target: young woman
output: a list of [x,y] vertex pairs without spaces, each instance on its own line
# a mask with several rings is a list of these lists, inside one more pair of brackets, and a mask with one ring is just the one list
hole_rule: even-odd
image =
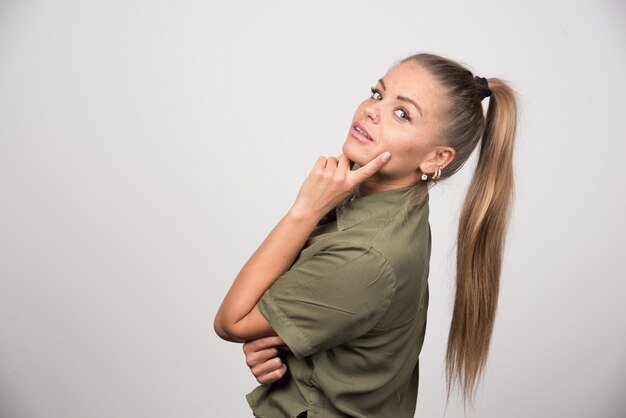
[[[362,417],[401,418],[414,416],[419,378],[419,357],[426,325],[431,234],[429,222],[429,187],[459,171],[480,141],[479,158],[460,216],[457,241],[456,293],[446,355],[447,388],[457,381],[466,399],[472,399],[483,372],[494,325],[503,252],[514,188],[512,163],[517,111],[514,91],[501,79],[479,77],[450,59],[431,54],[415,54],[394,65],[372,88],[372,95],[358,106],[340,156],[318,159],[289,210],[239,272],[216,315],[214,326],[220,338],[244,344],[247,364],[261,385],[246,397],[256,417]],[[485,117],[481,101],[489,96],[489,105]]]

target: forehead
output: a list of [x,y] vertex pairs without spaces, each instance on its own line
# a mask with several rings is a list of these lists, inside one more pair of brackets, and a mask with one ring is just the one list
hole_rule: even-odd
[[445,104],[445,96],[443,88],[439,82],[424,68],[412,62],[406,62],[396,66],[391,69],[384,75],[383,79],[388,93],[395,95],[400,95],[408,97],[418,102],[424,111],[424,117],[437,115],[443,108]]

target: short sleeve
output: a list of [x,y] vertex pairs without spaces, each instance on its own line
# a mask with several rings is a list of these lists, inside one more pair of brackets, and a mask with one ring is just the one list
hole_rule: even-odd
[[320,251],[303,261],[295,263],[292,268],[279,277],[275,283],[265,292],[258,304],[259,310],[289,347],[296,357],[301,358],[343,343],[363,335],[375,326],[387,309],[395,292],[396,284],[394,272],[387,259],[375,249],[370,246],[347,244],[338,244]]

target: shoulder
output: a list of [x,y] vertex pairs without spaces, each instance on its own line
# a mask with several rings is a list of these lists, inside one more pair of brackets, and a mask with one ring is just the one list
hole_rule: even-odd
[[410,209],[406,213],[402,210],[390,212],[386,220],[378,229],[370,244],[387,259],[396,270],[406,263],[413,265],[416,259],[424,260],[430,258],[431,241],[428,200]]

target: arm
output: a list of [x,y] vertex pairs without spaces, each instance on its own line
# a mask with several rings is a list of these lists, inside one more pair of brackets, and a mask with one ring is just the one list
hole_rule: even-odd
[[343,154],[337,159],[320,157],[301,188],[294,204],[241,269],[224,299],[215,317],[214,326],[216,332],[222,339],[238,342],[251,340],[266,336],[277,335],[271,326],[261,314],[256,305],[265,291],[290,267],[312,231],[322,217],[344,198],[359,184],[378,171],[389,159],[389,153],[384,153],[357,170],[351,172],[351,163]]
[[299,215],[290,210],[280,221],[261,245],[253,254],[243,267],[228,292],[216,316],[214,324],[215,330],[221,338],[231,341],[245,341],[276,334],[255,305],[263,294],[279,276],[287,270],[304,244],[310,233],[317,224],[316,217]]

